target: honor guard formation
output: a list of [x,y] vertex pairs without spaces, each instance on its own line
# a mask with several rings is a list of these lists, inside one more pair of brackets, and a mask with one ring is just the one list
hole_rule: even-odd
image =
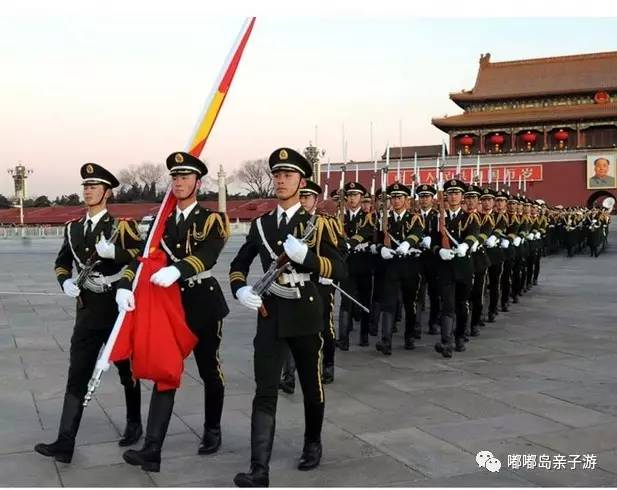
[[[317,211],[319,200],[326,192],[312,180],[312,165],[292,148],[278,148],[269,158],[277,207],[251,222],[249,232],[229,268],[229,287],[240,305],[256,312],[253,367],[256,386],[251,409],[250,458],[247,471],[238,473],[233,480],[238,487],[269,486],[279,390],[293,394],[297,371],[304,402],[304,443],[296,468],[305,471],[318,467],[322,453],[322,428],[325,410],[325,385],[335,382],[335,351],[348,352],[352,343],[369,350],[372,337],[377,355],[410,355],[423,335],[435,336],[434,351],[445,358],[472,349],[486,324],[498,321],[539,283],[542,258],[566,250],[569,257],[584,252],[595,258],[606,248],[610,210],[549,206],[542,199],[532,200],[518,192],[469,183],[456,178],[436,183],[388,183],[386,167],[382,189],[372,194],[359,182],[341,182],[340,189],[329,195],[337,210],[330,213]],[[56,441],[35,445],[36,452],[64,463],[71,462],[91,378],[102,345],[107,342],[119,312],[129,315],[157,306],[145,301],[136,285],[146,249],[133,220],[111,217],[105,206],[119,180],[101,166],[88,162],[81,170],[86,216],[66,224],[63,243],[55,263],[56,278],[65,294],[76,299],[76,317],[71,340],[69,370]],[[227,215],[200,207],[195,195],[208,170],[204,162],[188,153],[174,152],[166,159],[176,206],[165,216],[160,238],[161,265],[149,278],[149,283],[163,290],[176,290],[181,307],[177,321],[185,326],[192,351],[204,386],[203,435],[196,453],[203,455],[215,454],[225,441],[221,429],[225,388],[219,355],[224,319],[230,312],[220,286],[211,273],[231,232]],[[126,427],[119,446],[133,446],[143,438],[143,447],[123,452],[125,462],[158,473],[177,388],[171,383],[154,383],[145,430],[142,425],[140,383],[134,358],[116,361],[126,403]],[[251,266],[257,257],[260,265],[253,266],[262,278],[252,284],[247,280]],[[149,337],[136,334],[132,338],[134,350]],[[335,327],[335,295],[340,297],[337,335]],[[158,328],[155,313],[145,329]],[[424,329],[422,311],[428,310],[428,324]],[[154,358],[151,363],[163,363],[166,359]]]

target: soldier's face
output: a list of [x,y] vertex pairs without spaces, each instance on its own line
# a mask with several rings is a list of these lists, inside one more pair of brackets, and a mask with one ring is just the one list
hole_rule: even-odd
[[313,194],[301,194],[300,197],[300,201],[302,206],[307,212],[311,212],[315,206],[316,204],[316,196]]
[[494,199],[489,197],[481,199],[482,210],[485,212],[488,212],[492,210],[494,205]]
[[370,201],[363,201],[362,204],[362,208],[364,212],[370,212],[372,206]]
[[174,196],[179,200],[185,200],[191,197],[198,187],[197,184],[198,179],[196,174],[190,173],[192,174],[174,175],[172,177],[172,191]]
[[349,206],[353,209],[356,209],[360,204],[362,196],[362,194],[357,192],[355,192],[347,194],[347,202]]
[[300,173],[296,172],[281,170],[273,174],[273,179],[276,197],[281,200],[286,200],[292,198],[305,183]]
[[396,211],[400,211],[405,208],[405,205],[406,201],[405,196],[396,195],[391,197],[391,201],[393,209]]
[[465,202],[467,206],[467,208],[471,210],[473,209],[477,209],[478,205],[478,197],[474,195],[475,196],[469,196],[465,197]]
[[504,199],[497,199],[499,200],[495,200],[495,208],[496,208],[498,212],[503,212],[506,208],[506,200]]
[[86,206],[96,206],[100,204],[104,204],[104,199],[108,198],[111,192],[105,185],[101,184],[90,184],[83,186],[83,198]]
[[514,202],[508,202],[507,204],[508,210],[509,212],[514,213],[516,212],[517,208],[517,204]]
[[447,201],[450,207],[454,208],[458,208],[461,204],[462,200],[462,192],[457,190],[458,191],[452,191],[447,193]]
[[421,209],[425,210],[430,208],[432,205],[432,196],[430,195],[421,195],[419,198],[419,202]]

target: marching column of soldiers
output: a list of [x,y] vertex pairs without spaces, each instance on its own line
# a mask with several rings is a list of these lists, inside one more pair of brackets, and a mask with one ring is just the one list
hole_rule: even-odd
[[[243,306],[255,312],[257,325],[254,343],[255,394],[252,402],[249,471],[236,474],[234,482],[238,487],[269,486],[278,390],[294,393],[296,370],[304,396],[304,445],[296,468],[305,472],[320,465],[322,453],[321,435],[325,409],[325,385],[335,381],[335,350],[349,351],[355,319],[360,322],[358,345],[367,348],[373,335],[377,352],[390,357],[395,349],[394,336],[399,308],[404,311],[403,348],[411,351],[422,336],[422,309],[429,306],[428,335],[441,335],[433,348],[446,359],[466,350],[466,343],[480,334],[485,319],[490,324],[538,283],[542,257],[565,249],[570,257],[588,248],[590,256],[596,257],[606,248],[610,209],[547,207],[545,202],[451,179],[439,190],[426,183],[412,189],[397,181],[372,197],[360,182],[349,182],[331,195],[340,209],[336,215],[316,211],[322,188],[311,180],[312,166],[302,155],[289,148],[278,148],[269,158],[277,202],[276,208],[252,221],[247,238],[230,265],[229,282],[234,298]],[[58,283],[66,295],[77,300],[66,388],[56,441],[36,444],[36,452],[64,463],[71,463],[90,381],[101,346],[107,342],[119,311],[130,312],[140,307],[133,289],[145,245],[133,220],[112,218],[105,206],[119,180],[98,164],[86,163],[81,170],[86,214],[66,224],[64,240],[54,265]],[[177,207],[165,216],[160,245],[167,263],[149,278],[154,287],[167,288],[177,283],[186,323],[196,341],[193,352],[204,387],[204,431],[196,453],[206,456],[218,452],[223,442],[221,426],[225,388],[219,353],[223,320],[230,311],[218,282],[211,273],[230,233],[227,215],[200,207],[195,196],[208,167],[199,159],[183,152],[174,152],[166,159]],[[162,449],[172,414],[176,390],[153,384],[143,447],[124,451],[123,460],[146,471],[160,472]],[[128,359],[116,363],[126,401],[126,425],[119,446],[135,445],[142,438],[141,388]],[[252,263],[258,256],[265,275],[252,286],[247,279]],[[341,294],[337,340],[334,323],[334,292]]]

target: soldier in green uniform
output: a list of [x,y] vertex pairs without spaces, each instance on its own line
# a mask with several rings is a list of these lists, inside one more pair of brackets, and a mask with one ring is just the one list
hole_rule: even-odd
[[[508,226],[506,230],[506,234],[511,246],[505,250],[504,264],[501,282],[501,310],[506,313],[509,309],[509,302],[511,294],[514,289],[514,264],[517,254],[517,250],[521,242],[521,238],[518,234],[520,225],[520,220],[517,213],[517,205],[518,201],[515,196],[508,194],[506,199]],[[497,202],[500,207],[501,205],[499,199]]]
[[405,318],[404,346],[408,351],[415,348],[414,338],[416,319],[416,305],[420,282],[421,267],[419,257],[421,251],[419,247],[424,234],[424,226],[421,219],[415,214],[407,209],[406,200],[411,192],[408,187],[397,182],[387,187],[392,207],[388,217],[388,228],[385,233],[381,232],[379,241],[384,244],[386,232],[390,240],[392,246],[380,245],[379,252],[382,260],[380,266],[383,270],[383,286],[381,306],[381,320],[382,336],[381,341],[376,344],[376,349],[386,355],[392,355],[392,335],[395,321],[396,305],[399,294],[402,293]]
[[435,273],[436,263],[438,259],[431,251],[431,239],[433,232],[438,226],[438,213],[433,207],[433,199],[436,194],[436,190],[434,186],[427,184],[422,184],[417,186],[416,191],[418,198],[420,209],[418,215],[424,227],[423,235],[424,235],[419,248],[423,251],[420,257],[421,273],[423,286],[420,293],[420,299],[418,309],[424,305],[426,294],[428,292],[430,308],[429,319],[429,327],[428,334],[435,335],[439,333],[439,324],[440,306],[439,287]]
[[[246,239],[230,266],[230,281],[233,294],[243,306],[261,311],[257,318],[257,331],[254,341],[254,366],[256,386],[251,418],[251,462],[249,472],[237,474],[233,481],[238,487],[269,486],[269,463],[273,446],[278,388],[281,371],[288,349],[292,352],[303,392],[305,423],[304,445],[298,469],[309,470],[318,466],[322,454],[321,437],[325,400],[321,376],[322,356],[323,305],[318,287],[318,277],[340,281],[345,278],[345,265],[335,242],[330,222],[318,216],[313,217],[301,207],[298,193],[312,173],[311,165],[302,155],[289,148],[279,148],[269,158],[277,199],[277,208],[253,221]],[[251,264],[258,255],[265,272],[284,252],[289,259],[289,265],[261,298],[246,281]],[[314,223],[317,230],[302,241],[306,227]]]
[[492,243],[486,243],[488,256],[490,261],[490,265],[488,271],[489,303],[487,319],[488,323],[493,323],[498,315],[498,304],[501,285],[501,278],[505,253],[510,244],[506,234],[506,230],[508,226],[508,219],[506,213],[504,212],[507,195],[502,191],[494,191],[489,188],[483,188],[480,198],[483,213],[490,216],[494,222],[494,226],[492,234],[489,239]]
[[[78,298],[75,323],[71,339],[68,377],[57,440],[50,444],[38,443],[34,451],[65,463],[71,463],[77,434],[83,411],[83,402],[101,347],[108,339],[119,311],[114,300],[114,292],[123,267],[137,255],[141,243],[134,220],[116,220],[107,212],[106,203],[112,194],[111,190],[119,185],[118,180],[109,171],[94,163],[87,163],[81,169],[84,201],[87,207],[87,214],[83,218],[67,223],[64,232],[64,240],[55,262],[55,270],[57,279],[65,294],[72,298]],[[140,403],[140,383],[134,381],[128,360],[116,363],[124,389],[127,412],[127,425],[119,445],[126,446],[136,443],[142,434]],[[78,273],[97,259],[99,262],[81,285],[71,276],[74,262]]]
[[[178,281],[187,325],[198,339],[193,352],[200,376],[204,383],[204,433],[197,454],[211,454],[219,450],[222,440],[221,425],[224,395],[224,380],[218,354],[222,336],[222,322],[229,310],[218,281],[212,276],[211,270],[215,265],[229,235],[229,223],[226,215],[201,207],[196,198],[202,179],[207,173],[208,169],[202,161],[188,153],[176,152],[167,157],[166,164],[172,179],[172,191],[177,200],[176,209],[167,216],[161,246],[167,257],[168,265],[151,276],[151,283],[161,287],[168,287]],[[122,456],[128,464],[138,466],[147,471],[159,472],[160,468],[162,447],[172,413],[176,389],[162,390],[155,384],[151,398],[144,447],[139,450],[127,450]],[[120,309],[130,311],[136,307],[132,287],[139,261],[134,261],[124,273],[115,298]]]
[[444,191],[447,195],[448,209],[445,216],[446,232],[450,248],[442,247],[441,230],[434,230],[432,238],[432,250],[439,259],[436,271],[440,288],[441,303],[441,341],[435,344],[435,350],[444,357],[448,358],[452,357],[453,349],[460,353],[465,350],[464,335],[468,317],[468,302],[473,284],[473,264],[469,249],[476,243],[480,228],[480,222],[476,213],[469,213],[461,209],[463,194],[468,187],[462,180],[453,179],[444,183]]
[[487,271],[490,265],[490,261],[487,252],[487,247],[496,245],[496,238],[489,238],[493,235],[494,223],[491,214],[483,213],[478,209],[479,202],[479,198],[483,191],[480,187],[470,184],[464,194],[465,202],[467,206],[467,213],[477,213],[480,223],[480,229],[477,237],[478,241],[473,244],[470,249],[474,267],[474,274],[473,285],[470,297],[471,309],[470,336],[478,336],[480,332],[479,327],[485,326],[482,318]]

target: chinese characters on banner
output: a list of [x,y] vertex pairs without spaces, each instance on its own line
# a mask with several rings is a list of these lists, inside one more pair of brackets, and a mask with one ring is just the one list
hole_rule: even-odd
[[[543,168],[542,164],[533,164],[531,165],[511,165],[495,166],[491,168],[492,177],[489,179],[489,168],[485,166],[480,167],[480,175],[476,177],[476,167],[462,167],[461,172],[460,179],[468,183],[476,180],[486,186],[491,180],[493,187],[498,181],[500,185],[506,181],[517,183],[519,180],[529,182],[539,181],[543,180]],[[436,168],[419,169],[419,179],[415,183],[436,183],[438,179],[436,175]],[[400,174],[400,181],[407,185],[411,185],[413,178],[413,169],[401,169]],[[456,174],[456,167],[446,167],[444,170],[444,181],[455,178]],[[395,182],[397,177],[397,171],[390,171],[388,174],[388,184]]]

